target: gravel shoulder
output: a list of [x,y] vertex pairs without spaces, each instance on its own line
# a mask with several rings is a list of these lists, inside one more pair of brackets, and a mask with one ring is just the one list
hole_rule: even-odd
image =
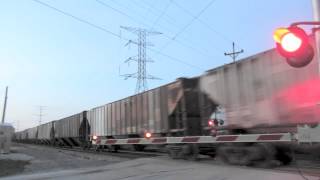
[[76,152],[49,147],[37,145],[21,144],[14,144],[12,148],[10,154],[0,154],[0,177],[11,175],[24,174],[30,174],[42,172],[46,172],[64,170],[81,168],[92,167],[96,167],[113,164],[129,160],[129,159],[121,157],[112,156],[96,154],[80,152]]

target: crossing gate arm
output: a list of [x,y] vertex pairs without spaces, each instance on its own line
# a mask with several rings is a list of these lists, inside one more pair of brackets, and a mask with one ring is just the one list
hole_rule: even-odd
[[117,139],[107,139],[99,138],[92,141],[92,145],[117,145],[140,144],[144,145],[153,144],[178,144],[209,143],[215,143],[238,142],[290,142],[294,140],[293,136],[289,133],[275,133],[273,134],[256,134],[236,135],[232,135],[210,136],[196,136],[174,137],[170,137],[148,138],[139,138]]

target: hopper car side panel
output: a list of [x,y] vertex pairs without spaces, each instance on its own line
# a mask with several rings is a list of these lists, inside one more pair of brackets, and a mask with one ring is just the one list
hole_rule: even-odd
[[[300,83],[304,84],[318,76],[318,68],[316,59],[313,60],[311,64],[303,68],[296,69],[287,65],[286,61],[276,53],[274,49],[248,58],[243,60],[220,67],[209,71],[200,78],[200,89],[205,94],[216,104],[223,106],[226,110],[226,118],[229,125],[246,129],[258,126],[275,126],[292,124],[295,125],[306,121],[302,119],[298,119],[286,118],[281,111],[281,106],[286,107],[290,106],[288,94],[281,92],[294,92],[292,89],[297,88]],[[303,108],[303,102],[299,104],[291,104],[298,111],[291,111],[291,115],[298,116],[299,109]],[[295,92],[294,97],[300,96],[306,99],[304,92]],[[318,123],[320,119],[312,118],[308,118],[309,123]],[[308,108],[316,107],[315,103]],[[312,117],[316,117],[316,114],[312,114]],[[315,94],[316,92],[310,92]]]

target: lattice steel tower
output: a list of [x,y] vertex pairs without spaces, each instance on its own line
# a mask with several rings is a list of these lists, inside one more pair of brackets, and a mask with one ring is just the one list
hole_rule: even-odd
[[130,57],[124,62],[128,63],[130,61],[136,61],[138,64],[138,69],[136,73],[120,75],[125,77],[125,79],[131,78],[135,78],[137,79],[136,88],[135,92],[137,93],[142,92],[148,89],[147,83],[147,79],[160,79],[151,75],[147,74],[147,68],[146,66],[147,62],[153,62],[147,58],[146,47],[148,46],[152,46],[152,44],[147,42],[146,38],[150,35],[158,35],[163,33],[153,31],[149,31],[145,29],[141,28],[137,28],[131,27],[120,26],[121,28],[133,33],[137,35],[138,36],[138,40],[137,41],[129,40],[129,42],[125,45],[127,45],[131,43],[136,44],[138,47],[138,55],[134,57]]

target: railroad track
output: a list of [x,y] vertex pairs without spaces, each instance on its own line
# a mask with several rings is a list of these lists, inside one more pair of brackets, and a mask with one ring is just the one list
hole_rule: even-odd
[[86,149],[78,148],[72,147],[74,148],[60,147],[55,147],[53,148],[69,151],[79,152],[96,154],[109,155],[126,158],[133,159],[144,157],[151,157],[162,156],[166,155],[165,153],[157,152],[151,152],[145,151],[137,152],[139,151],[122,150],[118,150],[118,152],[110,152],[105,150],[101,150],[97,151],[93,149]]

